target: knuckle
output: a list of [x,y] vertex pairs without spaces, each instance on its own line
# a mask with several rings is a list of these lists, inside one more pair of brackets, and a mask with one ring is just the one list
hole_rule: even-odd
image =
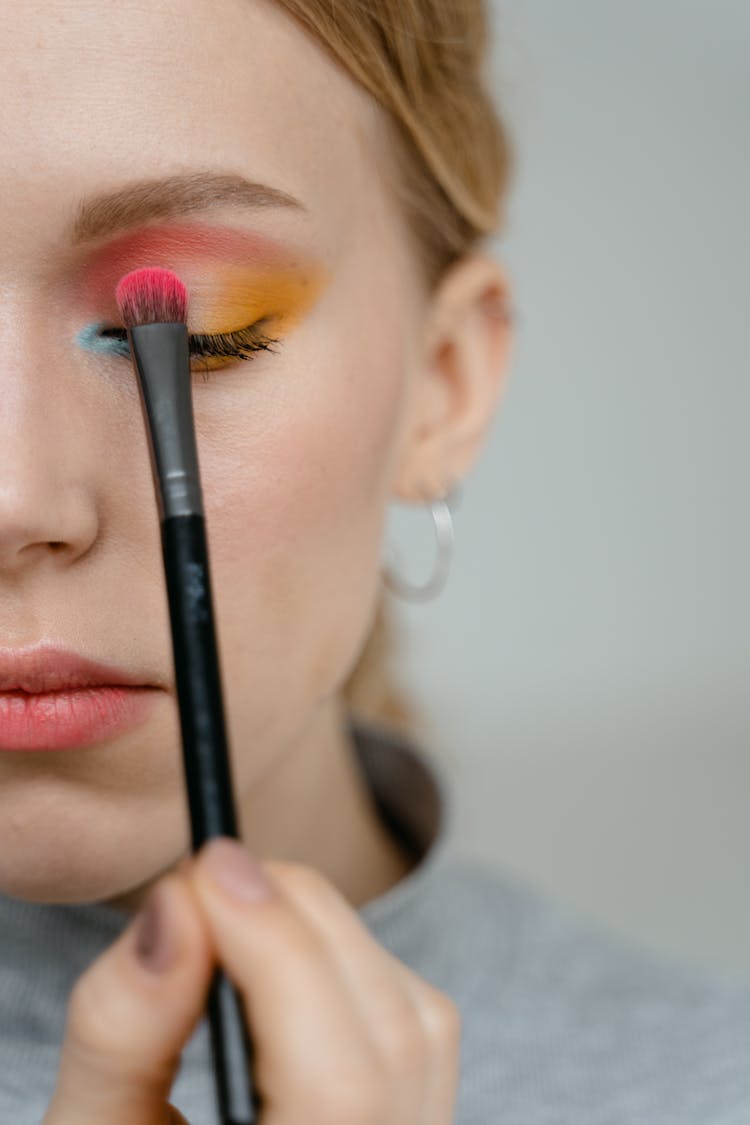
[[144,1047],[143,1023],[138,1018],[127,989],[113,987],[103,964],[96,964],[75,981],[69,996],[62,1052],[79,1073],[88,1074],[118,1082],[135,1078],[159,1090],[169,1088],[180,1062],[179,1054],[171,1053],[160,1057]]
[[95,966],[77,979],[70,993],[68,1002],[66,1034],[78,1049],[88,1054],[99,1055],[119,1047],[117,1030],[122,1024],[113,1005],[111,991]]
[[458,1005],[447,995],[436,990],[431,990],[423,1010],[425,1022],[431,1034],[437,1042],[447,1044],[454,1047],[459,1044],[462,1030],[462,1016]]
[[380,1041],[381,1048],[389,1072],[399,1074],[419,1072],[428,1065],[431,1053],[429,1040],[418,1014],[415,1010],[411,1017],[390,1022]]

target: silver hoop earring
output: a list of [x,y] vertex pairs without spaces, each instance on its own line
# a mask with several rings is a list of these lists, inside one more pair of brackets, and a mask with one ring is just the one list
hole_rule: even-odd
[[437,539],[437,559],[433,574],[425,585],[418,586],[407,581],[387,567],[384,571],[384,582],[389,591],[403,600],[416,603],[424,603],[432,600],[440,594],[446,585],[452,560],[455,538],[452,511],[459,507],[461,496],[461,484],[457,482],[451,486],[443,497],[424,502],[432,516]]

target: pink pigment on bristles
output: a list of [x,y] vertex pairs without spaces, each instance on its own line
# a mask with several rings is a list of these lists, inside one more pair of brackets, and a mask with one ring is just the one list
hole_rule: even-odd
[[123,324],[127,328],[150,323],[187,323],[188,296],[186,287],[174,272],[161,268],[141,268],[128,273],[118,283],[115,294]]

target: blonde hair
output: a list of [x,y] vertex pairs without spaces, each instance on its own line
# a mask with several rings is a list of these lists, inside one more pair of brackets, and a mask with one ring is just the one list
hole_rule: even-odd
[[[348,73],[371,93],[385,111],[386,128],[393,142],[398,193],[429,291],[433,290],[449,266],[504,224],[503,207],[513,166],[513,143],[492,99],[486,76],[490,31],[486,0],[276,0]],[[429,720],[398,684],[393,665],[402,635],[400,619],[394,617],[385,588],[380,596],[371,633],[342,691],[350,714],[418,737],[429,733]]]

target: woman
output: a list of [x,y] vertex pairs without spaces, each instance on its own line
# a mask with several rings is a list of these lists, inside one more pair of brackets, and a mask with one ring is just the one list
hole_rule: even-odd
[[[437,768],[417,749],[405,704],[387,688],[387,627],[381,545],[389,500],[424,502],[444,515],[481,449],[507,372],[511,339],[508,277],[478,245],[498,224],[510,169],[509,141],[481,83],[486,13],[477,1],[188,0],[151,5],[97,0],[6,0],[0,11],[3,40],[2,284],[3,394],[0,441],[0,603],[7,689],[20,653],[30,652],[39,695],[57,666],[51,644],[116,667],[149,696],[138,723],[65,752],[0,754],[0,925],[2,929],[0,1119],[19,1125],[115,1125],[217,1120],[204,1003],[213,968],[222,964],[244,992],[265,1124],[476,1125],[493,1122],[738,1121],[750,1112],[748,994],[667,966],[568,916],[530,890],[450,851],[448,793]],[[125,271],[147,263],[176,269],[191,291],[190,331],[214,334],[262,324],[268,346],[195,375],[194,398],[242,846],[218,840],[191,857],[158,529],[145,435],[132,370],[117,345],[113,285]]]

